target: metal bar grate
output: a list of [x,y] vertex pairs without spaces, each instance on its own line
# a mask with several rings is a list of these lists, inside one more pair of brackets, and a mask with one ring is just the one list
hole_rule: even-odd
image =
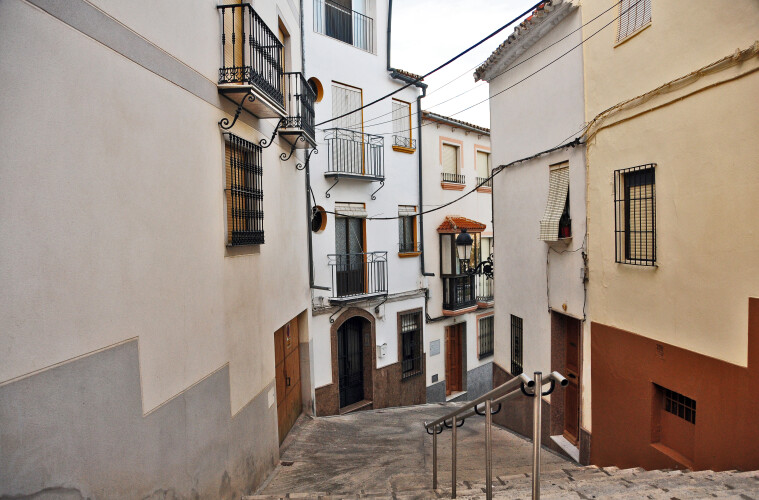
[[341,41],[368,52],[374,53],[374,20],[370,17],[352,10],[338,1],[330,0],[314,0],[314,30],[319,33]]
[[456,174],[444,172],[441,174],[442,182],[446,182],[460,184],[465,184],[465,175],[461,174]]
[[264,225],[261,148],[256,145],[230,133],[225,133],[227,213],[228,219],[228,245],[232,246],[241,245],[264,244]]
[[655,191],[655,170],[656,164],[651,163],[614,171],[615,245],[615,261],[619,263],[646,266],[656,266],[656,214]]
[[401,333],[402,357],[401,361],[402,369],[402,380],[422,373],[421,354],[421,311],[407,313],[402,313],[399,318]]
[[479,319],[479,359],[493,355],[494,347],[494,342],[493,338],[494,330],[494,316],[492,315]]
[[516,376],[523,372],[523,319],[517,316],[511,315],[511,375]]

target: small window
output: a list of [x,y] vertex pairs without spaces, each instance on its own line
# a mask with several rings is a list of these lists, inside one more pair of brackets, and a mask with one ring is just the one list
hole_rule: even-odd
[[696,401],[674,391],[664,388],[664,410],[685,420],[693,424],[696,424]]
[[614,174],[615,232],[615,260],[619,263],[648,266],[653,266],[656,262],[656,217],[655,194],[655,164],[647,164],[626,169],[616,170]]
[[620,4],[618,30],[617,35],[617,42],[624,40],[651,22],[651,0],[621,0]]
[[416,206],[399,205],[398,210],[399,220],[399,253],[403,254],[419,252],[417,241],[416,224]]
[[481,187],[492,187],[492,179],[490,179],[491,172],[490,157],[490,153],[477,149],[476,157],[477,185]]
[[523,363],[522,359],[523,355],[523,319],[517,316],[511,315],[511,375],[516,376],[523,372]]
[[493,337],[494,327],[494,316],[492,315],[479,319],[478,330],[479,337],[478,354],[479,359],[481,359],[493,355],[494,345]]
[[392,101],[393,142],[393,147],[395,151],[406,149],[416,149],[416,144],[412,137],[412,125],[411,118],[410,103],[394,99]]
[[545,211],[543,217],[540,221],[540,234],[539,239],[545,241],[557,241],[559,238],[571,236],[571,232],[567,233],[566,229],[562,232],[560,229],[563,221],[565,229],[570,222],[568,217],[569,197],[569,170],[568,163],[564,162],[562,163],[550,166],[549,177],[549,192]]
[[225,133],[225,155],[227,218],[227,244],[230,246],[260,244],[264,244],[264,225],[262,178],[261,147],[230,133]]
[[399,313],[398,318],[400,339],[401,353],[402,378],[404,379],[422,373],[422,361],[421,340],[422,320],[421,309],[416,311]]

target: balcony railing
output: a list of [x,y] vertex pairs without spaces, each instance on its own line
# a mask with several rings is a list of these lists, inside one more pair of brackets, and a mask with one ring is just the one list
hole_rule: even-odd
[[344,42],[366,51],[374,53],[374,23],[372,18],[349,9],[331,0],[314,0],[314,31]]
[[365,296],[388,294],[388,277],[387,252],[367,252],[363,253],[337,254],[327,255],[332,274],[332,299],[337,301],[354,298],[359,299]]
[[457,184],[465,184],[465,175],[461,174],[455,174],[442,172],[441,176],[442,182],[445,182]]
[[315,124],[314,103],[316,95],[314,91],[308,83],[303,74],[299,72],[289,72],[285,74],[285,90],[287,114],[286,121],[284,128],[302,130],[313,142],[315,135]]
[[480,187],[487,187],[492,188],[492,178],[484,177],[478,177],[476,178],[477,186]]
[[410,149],[416,149],[416,140],[407,137],[395,135],[393,137],[393,146],[398,147]]
[[222,32],[221,41],[221,66],[219,70],[219,84],[244,84],[254,86],[277,104],[284,107],[282,44],[249,3],[216,6],[220,14]]
[[476,277],[476,300],[478,304],[493,302],[494,298],[493,291],[493,278],[490,278],[483,274],[478,274]]
[[384,180],[384,136],[368,134],[348,129],[333,128],[325,131],[325,139],[327,143],[328,165],[324,176],[345,176],[370,180]]
[[443,310],[452,312],[476,306],[475,289],[475,275],[463,275],[463,276],[443,278]]

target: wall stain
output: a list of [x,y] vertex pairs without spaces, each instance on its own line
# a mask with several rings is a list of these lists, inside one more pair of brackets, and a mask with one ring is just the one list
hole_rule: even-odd
[[90,497],[84,497],[80,491],[74,488],[56,487],[48,487],[31,494],[9,495],[0,495],[0,500],[90,500]]

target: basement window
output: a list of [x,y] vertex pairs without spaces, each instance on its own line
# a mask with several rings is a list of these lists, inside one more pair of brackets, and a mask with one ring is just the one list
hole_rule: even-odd
[[664,410],[693,424],[696,424],[696,401],[674,391],[664,388]]

